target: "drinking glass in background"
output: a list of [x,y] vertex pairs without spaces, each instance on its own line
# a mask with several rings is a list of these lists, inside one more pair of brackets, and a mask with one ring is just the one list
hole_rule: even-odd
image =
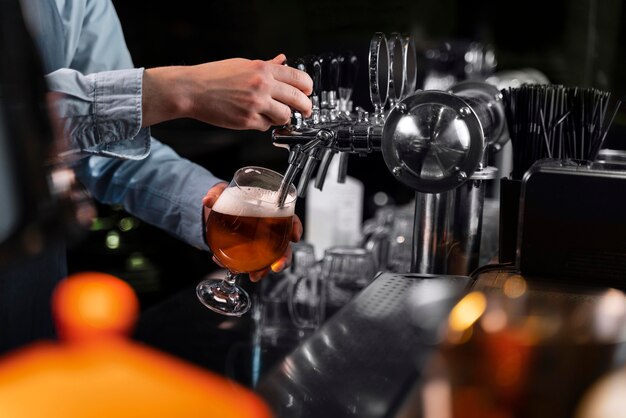
[[230,348],[226,363],[226,373],[230,377],[254,388],[262,375],[280,361],[320,325],[323,314],[320,303],[322,286],[319,282],[319,265],[316,261],[313,246],[305,242],[292,243],[293,254],[291,267],[278,273],[270,272],[259,284],[259,291],[256,293],[251,315],[253,322],[251,343],[239,344]]
[[337,246],[325,250],[321,268],[321,280],[324,286],[323,301],[326,318],[329,318],[347,303],[366,286],[373,281],[378,270],[374,256],[370,251],[362,248]]
[[414,204],[401,207],[387,206],[378,209],[374,218],[370,219],[364,223],[362,231],[363,239],[361,246],[372,253],[375,259],[378,269],[398,273],[409,273],[411,265],[414,217]]
[[527,282],[519,276],[511,275],[499,289],[471,292],[461,299],[451,311],[438,353],[430,363],[431,367],[423,388],[424,417],[450,418],[483,417],[538,418],[559,418],[572,417],[580,397],[599,376],[617,365],[618,355],[626,340],[626,296],[618,290],[567,292],[528,288]]
[[323,316],[321,301],[321,283],[319,283],[319,265],[316,261],[313,246],[307,242],[292,243],[293,254],[291,267],[278,273],[271,272],[268,276],[261,281],[258,301],[253,311],[254,329],[255,337],[274,345],[295,343],[311,334],[321,323]]
[[397,273],[407,273],[411,271],[412,247],[413,243],[414,211],[398,210],[393,223],[391,230],[389,249],[388,262],[387,267],[389,271]]
[[290,280],[291,287],[288,294],[289,309],[290,317],[293,323],[300,331],[303,335],[309,335],[322,324],[325,318],[325,310],[323,294],[324,289],[321,274],[321,266],[316,260],[315,251],[313,245],[306,243],[302,243],[294,247],[292,266],[290,271],[291,281]]
[[197,295],[201,302],[210,309],[220,314],[232,316],[241,316],[249,310],[251,305],[250,297],[237,283],[237,279],[240,274],[261,270],[269,266],[283,255],[289,245],[296,199],[296,188],[290,183],[285,203],[279,207],[278,198],[283,176],[271,170],[260,167],[245,167],[237,170],[229,184],[216,201],[209,214],[206,224],[206,234],[207,242],[213,254],[224,267],[228,269],[226,276],[223,280],[208,279],[201,282],[196,289]]

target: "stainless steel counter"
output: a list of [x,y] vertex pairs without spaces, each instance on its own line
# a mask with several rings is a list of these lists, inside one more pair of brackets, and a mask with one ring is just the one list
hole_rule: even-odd
[[469,278],[458,276],[406,275],[382,273],[350,303],[337,313],[319,330],[264,376],[257,387],[258,392],[269,402],[278,417],[338,417],[355,416],[366,418],[394,416],[419,377],[423,365],[437,342],[438,329],[454,304],[465,292],[469,282]]

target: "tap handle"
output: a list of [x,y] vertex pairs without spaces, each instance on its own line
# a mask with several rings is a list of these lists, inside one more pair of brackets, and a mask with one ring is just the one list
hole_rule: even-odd
[[352,110],[352,105],[350,101],[356,81],[358,69],[358,61],[356,55],[350,52],[347,52],[339,56],[339,66],[340,64],[338,93],[339,105],[339,110],[343,112],[344,114],[349,116]]
[[[306,72],[306,62],[302,57],[298,57],[293,59],[287,59],[284,65]],[[301,128],[303,123],[303,118],[301,113],[292,109],[292,118],[290,123],[298,128]]]
[[339,81],[339,62],[338,57],[331,53],[323,55],[320,59],[321,63],[321,87],[322,91],[336,91],[338,87]]
[[306,62],[304,58],[298,57],[293,59],[288,59],[286,63],[289,67],[295,68],[301,71],[307,71]]
[[321,66],[321,62],[319,58],[314,56],[310,56],[306,62],[306,71],[313,80],[313,91],[312,95],[320,97],[321,92],[321,79],[322,75]]
[[339,73],[339,80],[338,84],[339,88],[348,89],[352,90],[356,84],[356,80],[358,72],[358,60],[355,54],[351,52],[347,52],[338,57],[340,66]]

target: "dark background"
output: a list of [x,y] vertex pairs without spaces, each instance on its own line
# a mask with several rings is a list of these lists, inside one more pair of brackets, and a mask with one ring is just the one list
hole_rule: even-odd
[[[305,2],[292,0],[196,1],[114,1],[136,66],[188,65],[234,57],[269,59],[282,52],[291,57],[350,50],[356,53],[361,65],[354,98],[355,104],[370,108],[365,68],[370,37],[376,32],[409,32],[417,42],[418,52],[447,40],[472,40],[491,45],[495,50],[498,64],[497,70],[535,68],[547,75],[551,82],[570,86],[593,87],[612,92],[614,97],[621,98],[626,94],[626,60],[621,46],[626,42],[626,31],[621,24],[625,11],[620,0],[568,0],[509,2],[489,2],[465,0],[388,0],[375,2],[322,0]],[[190,285],[215,268],[207,254],[186,246],[153,227],[138,222],[126,232],[119,222],[129,216],[119,209],[100,207],[99,224],[79,246],[70,250],[70,270],[90,269],[108,271],[128,280],[138,292],[145,308],[160,301],[181,287]],[[206,167],[222,178],[229,179],[236,169],[245,165],[261,165],[281,171],[286,168],[286,151],[272,147],[270,132],[227,131],[185,119],[153,126],[153,136],[170,145],[182,155]],[[349,173],[365,183],[364,220],[373,215],[372,196],[378,191],[386,191],[397,203],[406,203],[413,193],[397,183],[389,173],[380,155],[371,155],[366,158],[351,157]],[[619,145],[626,117],[621,110],[611,132],[610,143]],[[119,248],[106,248],[106,238],[113,232],[121,238]],[[304,201],[299,201],[297,211],[303,217]]]

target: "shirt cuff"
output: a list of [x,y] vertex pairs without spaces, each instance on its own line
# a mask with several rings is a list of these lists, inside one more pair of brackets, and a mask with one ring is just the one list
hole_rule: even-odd
[[94,106],[94,121],[99,144],[130,140],[136,137],[141,128],[142,120],[142,84],[144,68],[137,69],[110,71],[95,73]]
[[70,69],[60,69],[46,76],[51,90],[60,93],[55,110],[63,122],[65,133],[71,140],[74,147],[89,154],[128,159],[141,159],[146,157],[150,150],[150,132],[148,128],[142,128],[142,88],[144,68],[100,72],[86,75]]

